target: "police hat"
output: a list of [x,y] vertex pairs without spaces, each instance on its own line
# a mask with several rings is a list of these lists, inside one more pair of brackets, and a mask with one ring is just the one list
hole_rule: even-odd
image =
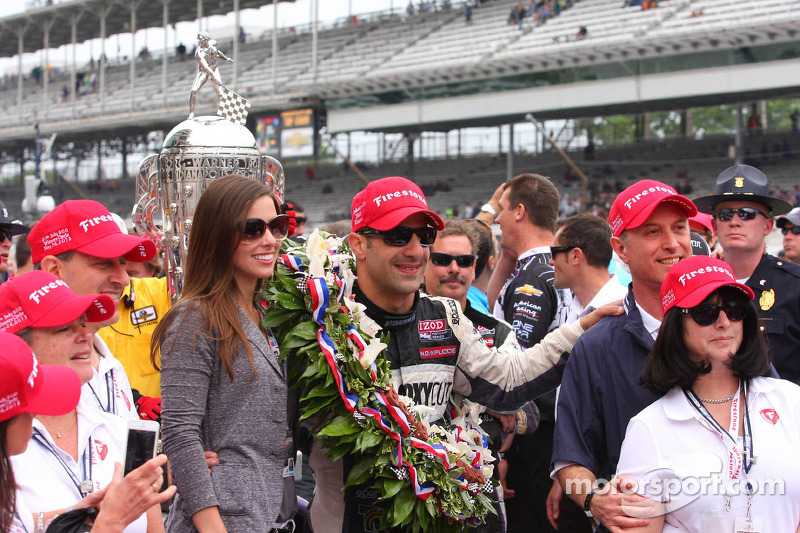
[[13,235],[19,235],[27,233],[30,231],[30,227],[11,221],[8,215],[8,211],[2,201],[0,201],[0,228],[9,231]]
[[768,180],[765,174],[755,167],[743,164],[730,167],[719,174],[716,180],[715,194],[694,199],[694,203],[699,211],[711,214],[717,203],[734,200],[741,200],[759,203],[769,207],[771,216],[782,215],[789,212],[792,208],[791,204],[783,200],[769,196],[768,191]]

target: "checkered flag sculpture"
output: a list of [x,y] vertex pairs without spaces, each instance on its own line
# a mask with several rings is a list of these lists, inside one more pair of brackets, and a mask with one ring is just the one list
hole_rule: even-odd
[[238,125],[245,125],[249,109],[251,102],[243,97],[223,86],[220,86],[220,97],[217,115]]

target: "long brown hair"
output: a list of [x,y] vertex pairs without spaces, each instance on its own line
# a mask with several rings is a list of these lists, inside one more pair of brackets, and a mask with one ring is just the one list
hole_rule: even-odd
[[7,430],[10,420],[5,420],[0,423],[0,532],[9,532],[15,511],[15,496],[16,486],[12,468],[7,450]]
[[[183,288],[180,302],[187,301],[200,307],[206,325],[201,334],[220,343],[220,358],[232,382],[233,379],[233,360],[237,353],[240,345],[244,345],[253,373],[257,375],[251,350],[239,320],[239,311],[234,296],[238,291],[233,274],[233,255],[240,241],[246,215],[250,208],[256,200],[271,193],[271,188],[257,181],[240,175],[228,175],[213,181],[200,197],[195,212],[188,247]],[[161,320],[154,331],[151,342],[151,360],[155,366],[158,350],[166,341],[166,331],[177,315],[170,310]]]

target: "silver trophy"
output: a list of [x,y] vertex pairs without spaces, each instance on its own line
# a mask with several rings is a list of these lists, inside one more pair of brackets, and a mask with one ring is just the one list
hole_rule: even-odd
[[[197,201],[205,189],[214,179],[230,174],[239,174],[270,185],[279,203],[283,203],[285,177],[281,163],[274,158],[259,153],[254,136],[244,125],[250,103],[221,84],[213,83],[221,98],[216,116],[193,116],[174,127],[166,137],[159,155],[150,155],[140,163],[137,175],[137,201],[132,214],[134,228],[141,235],[153,238],[165,253],[166,271],[173,303],[180,297],[183,283],[183,268],[186,261],[187,245]],[[193,85],[192,104],[197,94]]]

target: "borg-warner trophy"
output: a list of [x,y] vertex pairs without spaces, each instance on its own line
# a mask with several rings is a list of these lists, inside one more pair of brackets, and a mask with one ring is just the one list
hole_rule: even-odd
[[[159,155],[150,155],[140,162],[137,174],[137,199],[132,215],[134,229],[141,235],[151,237],[165,253],[166,270],[173,304],[181,294],[188,241],[197,202],[204,190],[214,179],[230,174],[240,174],[271,186],[279,203],[283,202],[285,174],[281,163],[272,157],[260,154],[253,134],[244,126],[250,102],[230,90],[221,83],[215,62],[212,71],[208,71],[208,60],[201,50],[213,44],[213,53],[222,54],[216,50],[216,44],[204,31],[198,35],[198,51],[196,55],[199,67],[198,77],[204,81],[211,79],[219,98],[217,116],[194,116],[196,93],[202,84],[194,82],[190,102],[190,116],[168,132]],[[160,215],[160,226],[156,221]]]

